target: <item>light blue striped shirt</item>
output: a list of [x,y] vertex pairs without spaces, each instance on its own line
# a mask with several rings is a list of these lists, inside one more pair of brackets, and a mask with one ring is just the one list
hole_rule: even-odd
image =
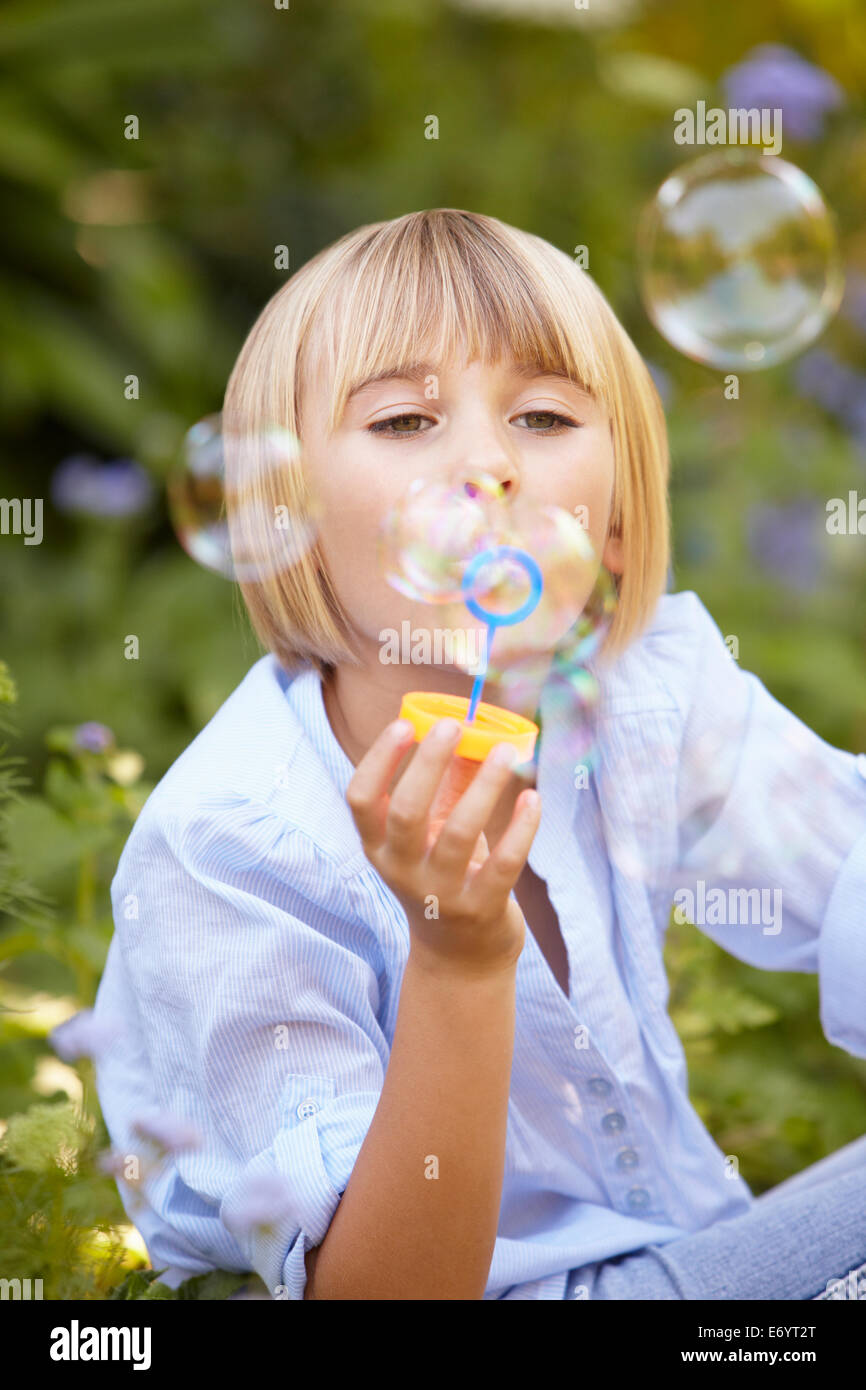
[[[819,972],[821,1025],[831,1043],[866,1058],[866,758],[830,747],[802,724],[731,658],[720,632],[694,593],[664,594],[648,628],[602,676],[596,762],[587,777],[574,767],[572,713],[544,686],[537,777],[544,810],[528,862],[547,885],[568,953],[569,996],[560,989],[529,926],[516,975],[516,1026],[500,1219],[484,1298],[564,1298],[568,1271],[694,1231],[749,1210],[754,1195],[689,1104],[684,1051],[666,1009],[668,986],[662,954],[672,903],[733,955],[766,969]],[[410,939],[406,914],[364,854],[344,794],[354,769],[330,729],[317,673],[307,666],[292,679],[271,655],[263,656],[154,789],[131,832],[111,887],[115,930],[95,1009],[98,1020],[123,1020],[123,1031],[97,1065],[99,1098],[115,1151],[127,1157],[141,1151],[132,1125],[143,1111],[162,1110],[194,1123],[204,1140],[119,1187],[128,1212],[169,1283],[212,1268],[255,1269],[277,1297],[303,1298],[305,1253],[324,1239],[376,1109],[389,1058]],[[269,1229],[241,1222],[256,1185],[279,1176],[285,1196]]]

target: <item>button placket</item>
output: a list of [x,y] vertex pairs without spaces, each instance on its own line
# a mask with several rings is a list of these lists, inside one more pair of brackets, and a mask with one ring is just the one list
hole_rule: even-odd
[[591,1099],[590,1112],[593,1116],[593,1128],[596,1133],[617,1142],[618,1147],[614,1153],[603,1140],[599,1145],[606,1179],[617,1208],[636,1214],[648,1212],[653,1206],[652,1192],[635,1180],[641,1161],[640,1153],[628,1141],[628,1120],[623,1112],[615,1108],[615,1087],[606,1077],[596,1075],[585,1079],[583,1090]]

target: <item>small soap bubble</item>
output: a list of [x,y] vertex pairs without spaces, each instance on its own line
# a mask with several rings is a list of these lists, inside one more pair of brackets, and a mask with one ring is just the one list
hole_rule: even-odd
[[[298,439],[287,429],[275,426],[253,436],[242,436],[227,428],[223,413],[214,413],[198,421],[185,435],[180,462],[167,481],[168,510],[176,536],[187,554],[203,567],[232,580],[253,582],[286,570],[310,550],[316,541],[319,507],[306,488],[301,469],[301,451]],[[254,478],[264,479],[269,472],[277,474],[276,504],[255,500]],[[232,502],[229,516],[226,502]]]
[[817,186],[803,171],[781,158],[743,149],[731,149],[692,160],[671,174],[645,208],[640,219],[637,246],[640,290],[648,315],[661,334],[684,355],[717,368],[749,371],[766,368],[796,355],[819,336],[840,304],[844,285],[834,220]]
[[410,598],[437,604],[447,604],[462,601],[465,596],[462,587],[463,577],[471,560],[494,545],[502,523],[502,488],[488,475],[477,474],[466,478],[461,485],[453,486],[444,482],[416,479],[386,517],[380,547],[380,557],[386,578],[393,587]]

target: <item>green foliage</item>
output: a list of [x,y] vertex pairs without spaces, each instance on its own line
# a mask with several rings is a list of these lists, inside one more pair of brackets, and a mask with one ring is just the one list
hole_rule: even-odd
[[50,1172],[56,1167],[62,1167],[65,1158],[77,1153],[82,1141],[82,1129],[73,1104],[61,1102],[57,1104],[35,1104],[25,1114],[14,1116],[9,1120],[5,1136],[4,1149],[12,1163],[36,1173]]
[[[125,1246],[123,1232],[128,1223],[114,1178],[99,1165],[110,1150],[95,1091],[92,1062],[83,1057],[68,1074],[78,1079],[79,1099],[60,1092],[45,1100],[35,1098],[41,1063],[57,1061],[47,1039],[48,1023],[40,1009],[46,988],[84,1008],[92,1004],[113,930],[108,890],[119,853],[150,787],[140,781],[144,761],[130,749],[118,749],[107,728],[102,751],[79,746],[75,728],[55,725],[44,736],[49,755],[40,792],[22,795],[27,780],[9,771],[25,760],[0,757],[0,863],[3,891],[0,924],[0,968],[6,968],[6,1002],[0,1012],[0,1138],[0,1224],[3,1268],[43,1282],[45,1297],[57,1299],[224,1299],[247,1283],[251,1275],[217,1271],[184,1282],[176,1291],[168,1288]],[[0,662],[0,701],[14,704],[17,690],[7,666]],[[39,888],[31,888],[19,870],[22,863],[33,865]]]
[[221,1270],[216,1270],[185,1280],[175,1290],[159,1282],[159,1274],[165,1271],[134,1271],[112,1290],[111,1298],[129,1301],[155,1300],[206,1301],[224,1300],[237,1291],[258,1283],[265,1290],[260,1280],[248,1273],[237,1273]]
[[827,1043],[820,1026],[818,984],[815,975],[759,970],[733,957],[690,923],[678,924],[672,914],[665,945],[665,961],[671,986],[668,1008],[686,1051],[692,1104],[726,1155],[736,1155],[740,1171],[756,1195],[860,1135],[866,1089],[866,1063]]
[[0,1146],[0,1225],[4,1268],[12,1272],[12,1276],[43,1280],[44,1297],[59,1300],[105,1298],[127,1270],[129,1255],[117,1231],[119,1204],[114,1181],[99,1171],[96,1158],[105,1138],[92,1113],[67,1101],[32,1104],[24,1113],[11,1116]]

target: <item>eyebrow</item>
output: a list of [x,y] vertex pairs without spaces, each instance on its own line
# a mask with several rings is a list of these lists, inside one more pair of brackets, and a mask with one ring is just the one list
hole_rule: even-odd
[[[428,376],[437,374],[433,364],[416,362],[387,370],[364,379],[351,389],[347,397],[347,403],[369,387],[386,381],[398,379],[420,383]],[[542,379],[556,379],[569,385],[588,396],[593,394],[586,385],[574,380],[568,373],[560,369],[546,369],[533,362],[520,362],[514,364],[509,368],[511,375],[525,380]]]

